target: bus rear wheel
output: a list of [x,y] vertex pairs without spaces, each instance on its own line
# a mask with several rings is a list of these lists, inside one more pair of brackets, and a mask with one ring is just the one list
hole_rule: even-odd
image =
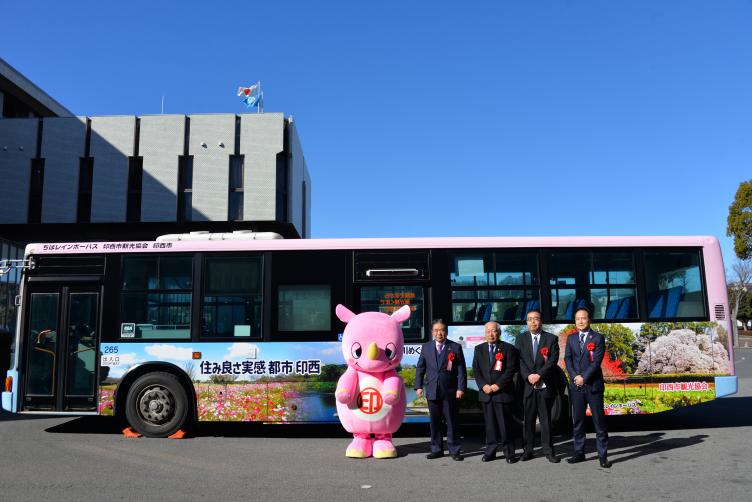
[[140,376],[129,389],[126,400],[126,417],[130,426],[145,437],[166,437],[172,435],[184,426],[188,417],[188,400],[185,390],[176,376],[169,373],[157,372]]

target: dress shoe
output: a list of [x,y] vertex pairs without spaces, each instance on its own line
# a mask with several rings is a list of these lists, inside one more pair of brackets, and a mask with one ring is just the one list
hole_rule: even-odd
[[451,457],[454,461],[463,461],[464,459],[464,458],[461,453],[455,453],[457,454],[452,454]]
[[567,459],[567,463],[574,464],[582,462],[586,460],[584,454],[576,454],[571,457]]
[[496,458],[495,457],[494,455],[488,455],[484,454],[481,459],[482,462],[487,462],[492,461]]
[[525,451],[521,457],[520,458],[521,461],[528,461],[533,459],[534,457],[533,453],[529,451]]
[[505,459],[508,464],[512,464],[517,462],[518,460],[518,458],[513,454],[509,454],[511,455],[505,455]]
[[600,457],[599,460],[600,466],[603,468],[609,468],[612,466],[612,462],[607,459],[607,457]]
[[426,458],[430,460],[440,458],[444,456],[443,452],[432,452],[428,454],[427,453]]
[[560,459],[554,455],[552,454],[546,456],[547,460],[552,463],[559,463],[560,461]]

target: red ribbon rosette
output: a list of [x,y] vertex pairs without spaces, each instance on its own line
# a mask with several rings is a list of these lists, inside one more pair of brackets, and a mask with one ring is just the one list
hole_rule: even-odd
[[593,363],[594,361],[593,356],[593,352],[595,349],[595,344],[592,342],[591,342],[587,344],[587,347],[586,347],[589,352],[589,354],[590,362]]
[[451,371],[452,369],[452,364],[456,357],[455,353],[451,352],[449,352],[447,358],[448,356],[448,360],[446,369],[447,371]]
[[547,362],[547,358],[549,353],[549,349],[546,347],[544,347],[540,349],[540,353],[544,359],[544,363]]
[[496,361],[494,366],[494,370],[497,371],[502,371],[502,365],[503,357],[504,357],[502,353],[496,353],[495,357]]

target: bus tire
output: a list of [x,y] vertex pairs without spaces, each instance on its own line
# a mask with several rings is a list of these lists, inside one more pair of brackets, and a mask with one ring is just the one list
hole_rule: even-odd
[[187,395],[183,386],[175,375],[163,372],[155,372],[145,374],[137,379],[129,389],[126,399],[125,415],[129,425],[139,433],[146,437],[166,437],[175,433],[185,425],[189,415]]

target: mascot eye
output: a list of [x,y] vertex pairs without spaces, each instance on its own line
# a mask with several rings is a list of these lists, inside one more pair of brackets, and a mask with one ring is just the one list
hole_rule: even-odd
[[396,356],[396,348],[395,344],[391,343],[388,343],[385,348],[385,353],[388,359],[391,360],[395,358]]
[[355,359],[359,359],[360,358],[362,354],[362,350],[361,345],[357,342],[356,342],[352,345],[351,349],[351,353]]

